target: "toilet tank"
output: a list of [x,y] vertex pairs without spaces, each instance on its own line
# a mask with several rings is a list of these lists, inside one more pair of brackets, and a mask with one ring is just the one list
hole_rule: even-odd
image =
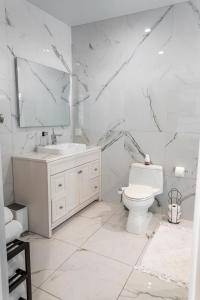
[[135,184],[151,186],[152,188],[156,189],[156,194],[161,194],[163,191],[163,170],[162,166],[156,165],[150,164],[152,165],[145,165],[141,163],[133,163],[131,166],[129,176],[129,184]]

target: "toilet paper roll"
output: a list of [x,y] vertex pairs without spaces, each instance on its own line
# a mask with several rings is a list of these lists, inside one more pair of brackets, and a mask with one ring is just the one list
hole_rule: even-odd
[[168,209],[169,211],[174,210],[178,211],[179,213],[181,210],[181,206],[177,204],[170,204],[169,206],[168,204]]
[[175,224],[180,222],[181,214],[181,209],[180,205],[174,204],[168,206],[169,209],[168,214],[168,218],[170,222],[175,223]]
[[176,167],[175,170],[175,176],[178,177],[184,177],[185,175],[185,168],[183,167]]
[[169,218],[171,222],[171,220],[175,222],[176,222],[176,218],[177,219],[179,220],[181,217],[181,213],[176,214],[172,213],[174,214],[168,213],[168,218]]

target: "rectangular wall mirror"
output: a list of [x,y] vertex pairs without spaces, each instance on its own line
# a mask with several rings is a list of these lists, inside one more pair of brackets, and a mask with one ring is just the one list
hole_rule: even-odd
[[69,103],[70,87],[70,75],[62,71],[36,63],[20,58],[16,58],[17,93],[18,97],[19,119],[19,127],[28,127],[69,126],[70,122],[70,107]]

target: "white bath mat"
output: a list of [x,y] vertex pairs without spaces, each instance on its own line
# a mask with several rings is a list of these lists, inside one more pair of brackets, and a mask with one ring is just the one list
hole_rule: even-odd
[[[136,267],[138,269],[156,276],[161,279],[165,279],[171,281],[175,281],[176,283],[184,286],[188,286],[191,269],[191,260],[192,238],[192,226],[173,225],[166,222],[161,224],[156,232],[147,249],[143,257],[140,265]],[[191,224],[193,223],[187,222]]]

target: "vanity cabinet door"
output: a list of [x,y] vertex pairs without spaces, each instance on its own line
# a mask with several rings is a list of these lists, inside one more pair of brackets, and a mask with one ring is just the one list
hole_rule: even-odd
[[97,161],[99,160],[95,161],[91,163],[90,162],[89,171],[89,177],[92,178],[98,177],[100,173],[100,170],[99,161]]
[[79,172],[78,170],[79,178],[79,190],[80,204],[86,201],[90,197],[89,192],[89,166],[88,164],[86,165],[81,166]]
[[81,168],[73,168],[73,169],[66,171],[66,186],[67,184],[66,193],[66,206],[67,212],[71,211],[79,205],[79,178],[80,174],[78,173],[80,169]]
[[97,177],[90,180],[90,196],[94,196],[95,194],[99,193],[100,186],[100,182],[99,177]]
[[66,214],[66,204],[65,197],[58,200],[54,201],[52,201],[52,222],[54,222],[61,218],[62,217]]
[[55,175],[51,176],[51,198],[53,199],[57,199],[62,197],[65,196],[66,192],[66,173],[64,172],[62,172]]
[[[66,215],[72,211],[77,209],[80,206],[86,201],[87,201],[99,192],[99,177],[95,177],[99,175],[99,164],[98,160],[93,162],[84,164],[74,168],[65,171],[52,176],[51,183],[51,187],[52,201],[57,201],[56,203],[53,203],[52,210],[53,221],[56,221],[60,216],[62,218],[64,211]],[[65,198],[65,205],[58,202],[58,200]]]

